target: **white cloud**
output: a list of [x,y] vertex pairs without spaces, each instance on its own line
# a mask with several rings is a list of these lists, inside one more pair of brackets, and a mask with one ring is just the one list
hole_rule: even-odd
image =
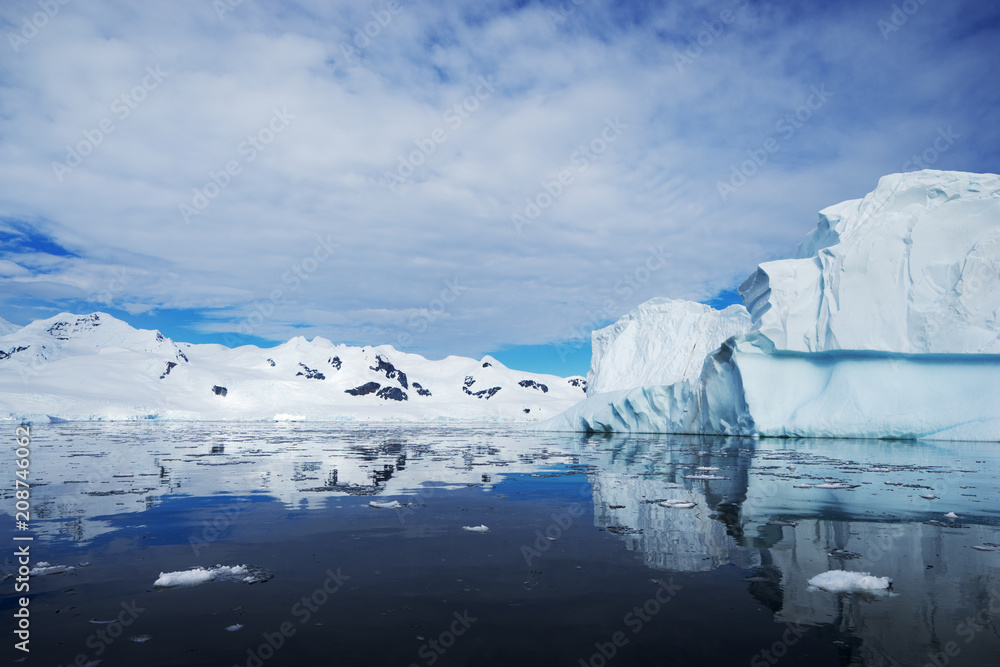
[[[209,3],[70,3],[33,39],[0,59],[0,216],[31,222],[79,258],[53,258],[34,279],[12,268],[16,253],[0,264],[5,300],[108,299],[134,313],[156,308],[210,309],[203,330],[233,330],[280,289],[274,311],[253,333],[279,339],[303,333],[347,341],[396,344],[407,334],[411,350],[476,355],[504,345],[565,339],[603,309],[610,318],[655,295],[702,299],[730,286],[759,261],[787,254],[810,228],[820,207],[867,193],[881,174],[895,171],[945,123],[968,135],[998,124],[982,47],[996,34],[959,35],[982,18],[928,5],[888,41],[875,26],[881,9],[864,4],[818,11],[744,7],[694,61],[679,70],[673,57],[731,2],[707,3],[700,9],[643,7],[644,16],[631,20],[609,4],[585,3],[554,28],[540,4],[507,11],[498,3],[406,3],[350,61],[344,51],[383,3],[255,3],[247,0],[219,20]],[[777,120],[803,103],[812,85],[827,85],[832,98],[727,202],[720,201],[716,183],[772,133]],[[516,233],[510,217],[566,168],[574,180],[523,234]],[[996,155],[982,152],[988,140],[958,142],[936,167],[982,170]],[[445,137],[395,192],[379,182],[440,128]],[[229,165],[239,167],[205,209],[185,224],[178,207],[188,203]],[[573,152],[599,137],[609,117],[629,126],[581,171]],[[100,130],[103,120],[114,126],[60,182],[51,165]],[[630,292],[615,286],[661,246],[671,261]],[[495,90],[462,115],[446,115],[475,92],[482,76],[496,78]],[[296,282],[294,278],[328,235],[339,249]],[[464,288],[441,312],[429,317],[447,282],[458,279]],[[33,2],[10,2],[0,12],[11,26],[36,7]],[[277,108],[293,116],[281,132],[266,133]],[[132,277],[117,291],[106,286],[120,268]]]

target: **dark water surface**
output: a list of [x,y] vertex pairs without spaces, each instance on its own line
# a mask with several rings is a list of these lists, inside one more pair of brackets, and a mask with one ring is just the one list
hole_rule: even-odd
[[[35,425],[31,455],[32,531],[15,531],[13,481],[4,483],[5,576],[16,572],[14,535],[33,535],[31,559],[74,569],[30,578],[31,651],[24,664],[45,665],[714,665],[1000,665],[1000,551],[988,550],[1000,542],[1000,445],[828,440],[764,440],[687,437],[597,437],[526,434],[514,430],[300,423],[252,424],[87,423]],[[891,594],[829,593],[806,585],[817,573],[844,569],[893,578]],[[264,582],[251,584],[231,576],[187,587],[155,588],[160,573],[245,564]],[[14,577],[2,582],[7,656],[25,657],[13,648]],[[662,506],[665,499],[696,503],[689,509]],[[400,508],[369,507],[396,500]],[[484,524],[485,534],[462,529]],[[815,488],[840,482],[849,488]]]

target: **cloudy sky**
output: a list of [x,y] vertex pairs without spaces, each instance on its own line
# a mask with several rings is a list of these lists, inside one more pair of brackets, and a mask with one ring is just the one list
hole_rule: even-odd
[[1000,6],[993,2],[924,0],[803,3],[736,0],[685,2],[428,2],[379,0],[350,2],[7,0],[0,9],[0,316],[19,324],[58,313],[104,311],[184,341],[271,344],[299,334],[353,344],[387,344],[429,356],[494,354],[511,366],[567,374],[587,371],[590,332],[656,295],[722,305],[734,302],[734,289],[758,262],[789,256],[825,206],[868,194],[882,175],[927,167],[982,172],[1000,170]]

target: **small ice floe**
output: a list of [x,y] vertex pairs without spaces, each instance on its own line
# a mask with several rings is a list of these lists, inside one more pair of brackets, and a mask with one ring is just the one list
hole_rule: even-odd
[[985,543],[982,545],[977,545],[970,547],[979,551],[996,552],[1000,552],[1000,545],[995,544],[991,543]]
[[658,502],[657,504],[668,509],[690,509],[696,507],[697,503],[694,502],[676,499],[671,499]]
[[716,471],[720,470],[720,468],[712,466],[697,466],[696,469],[702,471]]
[[369,502],[369,506],[373,508],[382,509],[397,509],[403,506],[397,501],[393,500],[393,501],[384,502],[372,501]]
[[950,520],[954,520],[959,518],[959,516],[955,513],[951,511],[948,511],[950,512],[944,514],[944,517]]
[[710,474],[695,474],[691,475],[685,475],[683,479],[700,480],[723,480],[728,479],[727,477]]
[[811,484],[807,484],[803,483],[804,484],[797,484],[793,485],[793,488],[800,489],[804,489],[813,488]]
[[867,470],[870,472],[880,472],[882,473],[891,472],[891,469],[886,467],[872,467]]
[[462,529],[469,532],[482,533],[486,533],[490,530],[486,525],[481,525],[477,526],[463,526]]
[[142,634],[140,635],[132,636],[128,638],[130,642],[139,643],[144,643],[152,639],[152,636],[147,634]]
[[813,488],[824,489],[851,489],[859,487],[861,485],[854,485],[842,482],[826,482],[818,484]]
[[874,576],[867,572],[853,572],[838,570],[830,570],[813,577],[808,581],[808,585],[832,593],[852,593],[856,592],[875,593],[883,593],[889,591],[892,587],[892,579],[888,577],[880,577]]
[[250,584],[266,582],[274,577],[274,572],[263,568],[249,565],[241,565],[229,566],[217,565],[212,568],[195,567],[188,570],[165,573],[161,572],[159,577],[154,583],[155,588],[167,588],[193,586],[215,581],[232,581]]
[[861,558],[861,555],[857,553],[838,548],[834,548],[827,556],[841,560],[852,560]]
[[73,566],[65,565],[52,565],[51,563],[44,561],[39,561],[36,566],[29,571],[29,576],[39,576],[59,574],[73,571],[77,568]]
[[920,497],[927,500],[931,500],[938,499],[938,497],[932,493],[929,493],[925,494],[921,494]]
[[225,630],[229,632],[233,632],[241,630],[244,626],[240,624],[234,624],[225,628]]
[[772,521],[768,521],[766,525],[779,526],[786,526],[793,527],[797,526],[797,523],[793,521],[774,520]]

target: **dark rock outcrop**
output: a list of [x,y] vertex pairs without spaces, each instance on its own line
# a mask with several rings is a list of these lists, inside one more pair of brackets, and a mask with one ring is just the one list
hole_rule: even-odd
[[365,395],[377,392],[381,385],[376,382],[367,382],[369,383],[351,389],[345,390],[345,393],[357,396]]
[[226,387],[220,386],[215,384],[212,388],[213,393],[218,396],[224,397],[227,396],[228,391]]
[[7,352],[0,350],[0,361],[11,357],[15,354],[19,352],[26,351],[31,346],[18,346],[13,348]]
[[296,373],[296,376],[303,376],[308,379],[326,380],[325,374],[315,369],[312,369],[300,362],[299,366],[305,370]]
[[336,370],[340,370],[342,366],[341,360],[339,356],[335,356],[327,360]]
[[542,391],[544,393],[548,393],[548,388],[545,384],[539,383],[535,381],[526,379],[519,382],[519,386],[526,388],[531,388]]
[[170,372],[173,368],[177,366],[176,362],[167,361],[166,364],[166,369],[163,374],[159,375],[159,379],[165,379],[166,376],[170,374]]
[[409,400],[407,394],[397,387],[388,387],[388,386],[380,389],[376,394],[377,397],[388,400],[403,401]]
[[380,355],[376,354],[376,365],[369,368],[377,372],[384,372],[388,380],[396,379],[402,386],[405,390],[409,388],[406,374],[402,371],[395,368],[393,364]]
[[419,382],[413,382],[412,385],[414,389],[416,389],[418,395],[423,396],[430,396],[432,395],[431,391],[427,389],[422,387]]

